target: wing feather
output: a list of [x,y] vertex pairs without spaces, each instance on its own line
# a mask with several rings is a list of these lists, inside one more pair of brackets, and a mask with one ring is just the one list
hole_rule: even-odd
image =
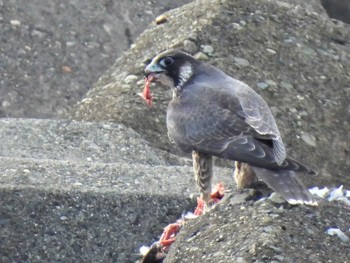
[[253,90],[245,84],[239,81],[234,80],[239,88],[237,88],[237,97],[240,102],[242,108],[243,116],[248,124],[255,129],[255,131],[262,135],[266,135],[273,140],[273,152],[275,156],[277,164],[282,164],[286,157],[286,152],[285,147],[273,116],[266,102]]
[[247,120],[254,119],[249,117],[246,113],[242,117],[243,108],[239,99],[232,94],[228,94],[225,89],[218,89],[214,90],[206,85],[200,87],[197,82],[194,87],[187,87],[187,91],[183,91],[181,97],[173,99],[169,106],[167,113],[167,122],[169,133],[178,146],[185,151],[189,151],[193,149],[212,154],[217,156],[249,163],[261,166],[267,164],[268,167],[277,167],[283,163],[285,156],[279,164],[272,148],[266,144],[262,143],[259,139],[272,141],[277,137],[278,131],[270,134],[259,132],[256,127],[262,127],[266,130],[267,125],[258,124],[259,114],[255,113],[251,110],[251,114],[256,120],[257,126],[253,127]]

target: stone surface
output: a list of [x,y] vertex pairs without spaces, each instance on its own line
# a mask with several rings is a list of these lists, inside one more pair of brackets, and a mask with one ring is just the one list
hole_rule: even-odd
[[0,136],[2,140],[0,147],[0,156],[23,158],[58,160],[64,160],[76,162],[114,163],[118,162],[165,165],[165,161],[156,150],[153,150],[145,140],[139,135],[131,129],[119,124],[109,123],[81,123],[73,121],[65,120],[60,121],[28,119],[0,119]]
[[[1,144],[0,155],[0,262],[50,262],[54,261],[69,262],[134,262],[139,258],[138,249],[143,245],[148,245],[157,240],[166,225],[175,221],[184,212],[194,210],[195,200],[190,196],[197,196],[191,163],[178,157],[150,148],[147,142],[131,129],[119,124],[110,124],[86,123],[64,120],[0,119],[0,130]],[[233,187],[232,170],[217,168],[215,181],[223,181],[228,188]]]
[[287,206],[266,201],[260,202],[251,201],[237,204],[227,199],[208,214],[190,221],[181,229],[164,262],[168,263],[183,262],[201,262],[205,263],[214,262],[295,262],[347,262],[350,243],[344,242],[338,237],[327,234],[326,229],[336,226],[348,235],[350,207],[344,207],[341,203],[322,201],[318,207],[296,206]]
[[[319,178],[309,177],[303,178],[309,184],[350,186],[348,174],[350,167],[349,143],[347,127],[350,121],[348,99],[350,95],[350,30],[347,25],[334,22],[324,15],[299,6],[295,7],[292,3],[264,0],[255,1],[205,1],[200,3],[200,9],[195,2],[166,13],[169,21],[161,26],[151,25],[137,40],[134,44],[99,81],[82,102],[75,106],[67,116],[79,120],[110,120],[123,123],[139,132],[154,146],[169,151],[174,151],[174,147],[170,145],[166,134],[165,113],[171,94],[169,88],[159,85],[152,85],[151,89],[155,99],[153,108],[149,108],[137,94],[143,89],[142,81],[145,64],[157,53],[168,48],[182,48],[185,40],[196,42],[198,47],[210,45],[214,51],[208,58],[208,62],[222,69],[230,75],[245,82],[260,93],[271,107],[290,155],[310,165],[319,172]],[[311,134],[317,138],[316,148],[304,143],[300,138],[301,132]],[[126,89],[121,80],[131,74],[139,76],[139,84],[131,85]],[[249,65],[243,68],[235,66],[235,56],[249,60]],[[263,89],[259,89],[256,83],[265,82],[274,83]],[[273,55],[265,49],[272,49],[277,53]],[[233,23],[239,24],[241,28],[237,29]],[[295,113],[288,109],[297,109]]]
[[[156,106],[148,108],[136,94],[142,90],[144,65],[159,51],[172,47],[183,48],[194,53],[202,50],[202,46],[210,47],[208,54],[201,53],[202,58],[256,88],[259,82],[269,83],[268,88],[259,91],[270,104],[292,155],[321,170],[321,176],[303,179],[310,185],[332,185],[342,183],[349,189],[349,144],[347,127],[349,123],[349,28],[339,21],[333,22],[325,16],[319,1],[286,0],[282,2],[265,0],[245,1],[200,1],[167,13],[167,22],[157,26],[154,20],[161,12],[189,1],[61,1],[53,3],[45,1],[0,1],[0,98],[0,116],[57,117],[70,105],[81,98],[99,76],[127,47],[132,46],[100,80],[81,103],[67,115],[72,118],[96,121],[100,123],[60,120],[0,119],[0,262],[134,262],[139,259],[138,250],[141,245],[149,245],[158,239],[164,226],[175,221],[185,211],[193,210],[196,194],[190,160],[160,150],[174,151],[165,133],[164,112],[172,93],[159,85],[152,86]],[[319,207],[291,207],[275,197],[258,199],[270,195],[271,190],[261,187],[240,192],[234,190],[231,169],[217,168],[215,181],[223,181],[228,192],[220,205],[205,216],[189,222],[182,230],[167,258],[167,262],[252,262],[344,262],[348,260],[349,242],[344,242],[336,235],[325,234],[327,229],[336,228],[349,237],[349,203],[321,202]],[[316,146],[302,143],[302,131],[316,137]],[[235,57],[248,60],[244,67],[235,66]],[[132,44],[149,21],[150,27]]]
[[0,0],[0,9],[0,117],[31,117],[42,118],[57,117],[68,107],[74,104],[83,97],[104,71],[108,69],[123,52],[128,49],[136,38],[152,20],[165,11],[189,2],[190,0],[173,1],[169,0],[133,1],[125,0],[117,1],[105,0],[101,1],[85,0],[71,0],[54,1],[34,0],[30,1],[24,0]]
[[118,188],[108,191],[100,191],[86,187],[84,192],[80,189],[68,190],[61,188],[59,183],[49,188],[0,185],[0,192],[0,262],[119,262],[134,263],[139,257],[136,252],[140,246],[149,242],[155,241],[157,237],[169,220],[175,220],[186,207],[190,207],[190,201],[172,196],[145,195],[136,193],[122,194],[118,192]]

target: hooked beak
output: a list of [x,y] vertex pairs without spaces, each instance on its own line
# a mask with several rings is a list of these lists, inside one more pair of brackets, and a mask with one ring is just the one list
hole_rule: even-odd
[[145,72],[146,76],[148,76],[153,73],[154,74],[156,75],[162,73],[166,71],[163,69],[158,65],[152,62],[145,68]]

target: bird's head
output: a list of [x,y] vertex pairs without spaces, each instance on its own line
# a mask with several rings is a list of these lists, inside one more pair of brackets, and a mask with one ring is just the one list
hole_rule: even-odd
[[151,75],[153,79],[162,83],[174,89],[181,90],[184,84],[193,76],[195,68],[196,68],[199,62],[187,53],[177,50],[169,50],[161,53],[154,57],[148,66],[146,67],[145,71],[147,78]]

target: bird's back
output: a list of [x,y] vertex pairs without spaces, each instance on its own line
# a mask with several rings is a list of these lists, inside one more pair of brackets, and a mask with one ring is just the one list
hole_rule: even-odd
[[[254,116],[259,109],[253,107],[255,103],[263,108],[257,118],[265,118],[266,120],[257,128],[275,131],[276,136],[280,135],[272,115],[267,105],[260,96],[249,87],[240,81],[231,78],[218,70],[216,77],[204,75],[196,76],[195,80],[186,85],[180,96],[174,98],[169,104],[167,112],[167,125],[169,136],[179,148],[186,152],[197,150],[219,157],[249,163],[258,167],[263,167],[271,169],[282,169],[306,172],[312,171],[305,166],[291,159],[283,158],[282,162],[277,163],[274,148],[274,143],[273,136],[268,134],[259,133],[252,124],[247,123],[247,114]],[[247,100],[251,100],[252,107],[251,112],[245,113],[242,104],[241,94],[249,94]],[[220,76],[220,85],[214,80]],[[249,104],[245,110],[250,110]],[[283,149],[284,150],[283,142],[281,141]],[[263,127],[264,123],[267,127]]]

